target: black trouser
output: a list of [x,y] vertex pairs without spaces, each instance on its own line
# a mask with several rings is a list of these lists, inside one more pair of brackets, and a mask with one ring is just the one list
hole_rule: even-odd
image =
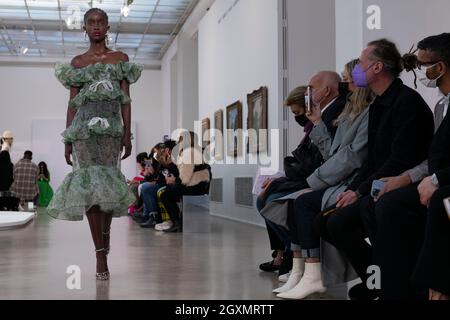
[[416,287],[411,280],[412,275],[423,243],[426,220],[427,208],[420,203],[420,197],[417,189],[418,183],[411,186],[394,191],[383,196],[377,203],[375,209],[375,214],[377,222],[377,233],[375,238],[373,256],[375,265],[379,266],[381,273],[381,283],[380,298],[385,300],[422,299],[426,299],[426,291],[421,288]]
[[443,294],[450,295],[450,220],[444,207],[443,203],[443,199],[450,197],[450,186],[440,188],[433,196],[429,205],[424,243],[421,251],[413,277],[414,282],[419,284],[426,288],[430,288]]
[[[372,265],[372,248],[365,240],[368,235],[365,225],[361,216],[360,212],[367,212],[359,208],[369,206],[372,201],[370,197],[364,197],[354,204],[342,209],[335,214],[325,217],[321,214],[317,215],[314,224],[316,231],[323,239],[332,244],[346,255],[352,265],[364,283],[368,280],[367,268]],[[370,219],[363,219],[369,222]]]
[[208,185],[206,182],[202,182],[196,186],[188,187],[180,184],[168,185],[165,190],[161,196],[161,200],[168,213],[169,217],[172,222],[178,222],[180,219],[180,210],[177,202],[179,202],[184,195],[189,196],[198,196],[207,194],[208,190]]

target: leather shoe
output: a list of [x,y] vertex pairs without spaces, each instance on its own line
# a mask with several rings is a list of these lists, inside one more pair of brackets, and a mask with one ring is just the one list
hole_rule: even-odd
[[365,284],[361,283],[354,286],[349,290],[348,295],[350,300],[354,300],[365,301],[375,300],[379,298],[377,290],[369,290]]

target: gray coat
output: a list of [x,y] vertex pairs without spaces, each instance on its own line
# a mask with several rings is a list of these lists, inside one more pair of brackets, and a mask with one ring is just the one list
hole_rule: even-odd
[[[320,124],[314,128],[310,135],[311,140],[318,147],[326,162],[313,173],[307,180],[311,188],[315,191],[327,189],[323,198],[322,207],[324,209],[336,203],[337,196],[344,191],[356,175],[357,171],[367,159],[368,153],[368,130],[369,108],[367,108],[352,122],[345,120],[340,123],[334,139],[330,135],[324,124]],[[325,285],[329,285],[348,282],[357,278],[356,273],[352,269],[345,258],[332,246],[323,240],[321,247],[323,280]],[[291,199],[295,199],[302,193],[300,191],[271,203],[260,213],[267,219],[287,228],[287,200]]]

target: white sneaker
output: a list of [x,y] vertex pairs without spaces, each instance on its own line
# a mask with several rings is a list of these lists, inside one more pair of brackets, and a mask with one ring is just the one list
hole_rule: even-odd
[[166,221],[160,224],[158,224],[155,226],[155,230],[159,231],[163,231],[168,230],[173,226],[173,222],[171,221]]
[[306,263],[305,268],[305,272],[299,283],[295,287],[289,291],[278,294],[277,297],[285,299],[294,299],[299,300],[304,299],[313,294],[318,293],[324,293],[328,290],[323,284],[321,276],[321,263]]
[[278,277],[279,282],[286,283],[288,280],[291,274],[291,272],[288,273],[283,275],[282,275]]

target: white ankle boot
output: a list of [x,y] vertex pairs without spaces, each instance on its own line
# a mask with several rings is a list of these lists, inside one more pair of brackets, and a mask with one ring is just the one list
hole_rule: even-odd
[[273,293],[282,293],[290,290],[296,286],[300,281],[304,273],[305,269],[305,259],[301,258],[293,258],[293,265],[289,278],[286,283],[286,284],[281,287],[274,290],[273,289]]
[[277,297],[285,299],[298,299],[296,300],[304,299],[312,294],[317,293],[324,293],[328,290],[323,285],[321,274],[321,263],[305,263],[305,271],[300,281],[294,288],[289,291],[282,293],[278,294]]

